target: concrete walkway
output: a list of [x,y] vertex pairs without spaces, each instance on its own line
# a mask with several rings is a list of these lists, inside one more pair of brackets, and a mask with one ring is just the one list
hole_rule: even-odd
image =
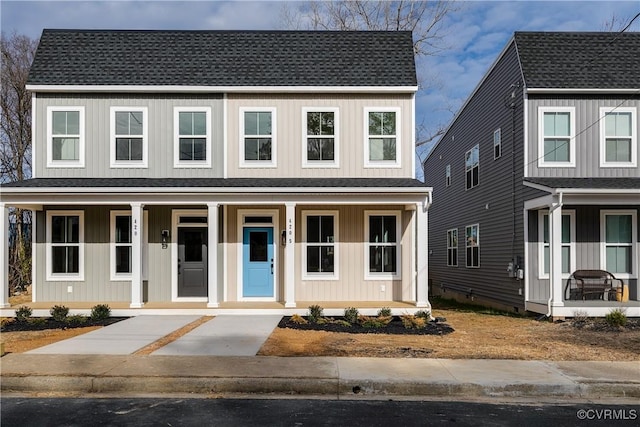
[[178,393],[199,394],[207,396],[228,394],[321,396],[331,398],[390,398],[397,396],[416,398],[486,398],[505,399],[520,398],[561,401],[614,399],[619,404],[624,397],[628,403],[640,403],[640,362],[567,362],[491,360],[403,359],[373,358],[293,357],[137,356],[8,354],[1,359],[1,391],[28,393],[115,393],[119,395],[147,393]]
[[165,346],[152,353],[152,355],[177,356],[255,356],[263,344],[283,317],[279,315],[218,315],[213,319]]
[[28,354],[97,354],[120,355],[131,354],[144,347],[200,318],[196,315],[169,315],[163,316],[142,315],[130,318],[91,332],[29,351]]

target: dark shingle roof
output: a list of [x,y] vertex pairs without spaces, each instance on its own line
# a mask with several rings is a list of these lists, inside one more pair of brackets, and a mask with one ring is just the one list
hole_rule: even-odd
[[617,189],[622,190],[636,190],[640,189],[640,178],[631,177],[613,178],[531,178],[525,178],[525,183],[527,182],[547,187],[551,189],[592,189],[605,190],[609,189],[613,190]]
[[417,86],[412,37],[411,32],[321,32],[299,31],[188,31],[104,30],[44,30],[28,79],[28,85],[148,85],[195,86]]
[[3,184],[1,188],[133,188],[268,188],[407,188],[426,189],[426,184],[416,179],[406,178],[36,178],[27,180]]
[[589,89],[640,89],[640,33],[592,32],[515,32],[515,39],[525,81],[528,88]]

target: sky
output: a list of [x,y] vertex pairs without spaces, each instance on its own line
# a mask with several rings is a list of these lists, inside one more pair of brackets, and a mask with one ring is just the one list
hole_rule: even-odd
[[[589,1],[458,1],[455,5],[457,9],[446,17],[442,27],[442,50],[436,55],[417,60],[419,79],[423,88],[416,97],[416,123],[426,129],[422,135],[427,136],[440,126],[446,126],[491,66],[516,31],[607,31],[607,23],[615,18],[614,30],[621,30],[640,10],[640,1],[597,0]],[[0,29],[6,34],[17,33],[37,39],[44,28],[105,29],[132,29],[259,30],[282,29],[282,8],[294,10],[306,6],[304,1],[215,1],[211,0],[189,1],[93,0],[85,1],[68,0],[60,1],[0,0]],[[418,151],[418,159],[424,159],[432,144],[425,144]],[[640,31],[640,18],[637,18],[627,31]]]

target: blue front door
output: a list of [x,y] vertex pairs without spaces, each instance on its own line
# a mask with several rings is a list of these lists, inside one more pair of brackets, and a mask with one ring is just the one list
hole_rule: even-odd
[[274,298],[274,260],[273,227],[245,227],[243,233],[243,280],[242,293],[243,297]]

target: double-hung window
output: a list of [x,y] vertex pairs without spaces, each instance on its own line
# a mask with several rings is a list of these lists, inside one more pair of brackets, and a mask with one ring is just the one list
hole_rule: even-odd
[[600,108],[600,167],[636,167],[638,146],[637,137],[637,108],[630,108],[621,107],[617,108]]
[[130,279],[132,271],[132,237],[131,214],[129,211],[124,212],[116,211],[111,211],[111,272],[112,280],[117,279]]
[[123,167],[147,167],[148,134],[147,111],[147,107],[111,107],[111,145],[110,143],[111,166],[116,168]]
[[305,238],[304,275],[305,279],[337,279],[337,268],[336,264],[337,260],[337,212],[329,211],[323,211],[321,212],[307,212],[303,213],[303,234]]
[[176,107],[174,110],[174,167],[210,167],[211,163],[211,107]]
[[447,231],[447,266],[457,266],[458,252],[458,229],[451,229]]
[[[563,210],[561,221],[561,260],[562,266],[561,271],[564,278],[568,277],[572,272],[576,270],[576,262],[574,245],[575,239],[575,213],[572,211],[567,211]],[[539,277],[545,279],[549,277],[550,271],[550,235],[549,214],[545,211],[541,211],[539,215],[539,233],[540,251],[539,255],[541,259],[539,273]]]
[[366,219],[366,228],[367,244],[365,245],[366,273],[366,278],[371,279],[395,279],[400,277],[400,214],[393,212],[381,212],[369,211],[365,213]]
[[612,211],[601,211],[601,264],[603,269],[612,273],[618,278],[632,278],[637,277],[638,261],[638,254],[636,253],[637,239],[637,215],[636,211]]
[[338,151],[338,108],[331,108],[313,109],[307,108],[303,110],[303,124],[304,134],[303,139],[304,143],[303,152],[306,153],[302,163],[306,166],[310,166],[327,167],[338,166],[338,161],[337,157]]
[[542,167],[575,167],[575,109],[572,107],[540,107],[538,111],[538,123],[539,141],[538,148],[539,154],[538,165]]
[[501,129],[499,128],[493,132],[493,137],[494,159],[496,159],[500,158],[502,153],[501,140]]
[[466,268],[476,268],[480,266],[479,257],[479,224],[475,224],[466,227]]
[[240,123],[241,144],[240,157],[240,165],[246,167],[276,167],[276,154],[275,156],[276,144],[275,138],[276,130],[276,112],[275,108],[240,108],[240,114],[241,118]]
[[473,188],[479,184],[479,145],[475,145],[472,149],[467,151],[465,155],[466,186],[466,190]]
[[365,146],[365,166],[374,167],[400,167],[400,138],[399,134],[400,112],[400,108],[367,108],[365,111],[365,133],[366,137]]
[[61,280],[70,281],[77,281],[84,280],[84,222],[83,224],[84,214],[82,211],[47,211],[47,251],[46,255],[47,273],[47,281]]
[[84,107],[47,107],[47,167],[84,167]]

